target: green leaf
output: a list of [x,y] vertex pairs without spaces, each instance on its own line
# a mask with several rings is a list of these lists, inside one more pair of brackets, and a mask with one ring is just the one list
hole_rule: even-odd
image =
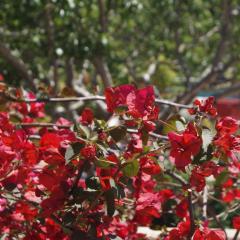
[[228,171],[224,171],[220,173],[217,177],[215,183],[216,186],[219,186],[227,180],[229,176],[229,172]]
[[65,154],[65,163],[67,164],[73,159],[79,155],[80,151],[84,146],[84,144],[77,142],[75,143],[74,143],[67,148]]
[[182,121],[178,121],[178,119],[175,123],[177,130],[178,131],[184,131],[185,130],[185,126],[183,122]]
[[126,136],[127,130],[125,126],[120,126],[115,128],[114,128],[109,131],[110,136],[114,139],[115,142],[117,142],[121,140]]
[[82,136],[86,138],[87,139],[89,139],[91,134],[90,129],[86,126],[84,126],[80,124],[76,124],[74,127],[74,131],[76,131],[79,136]]
[[63,219],[62,219],[64,223],[64,224],[69,225],[73,222],[74,222],[75,218],[75,215],[73,213],[69,212],[67,212],[63,217]]
[[91,189],[99,190],[100,188],[99,178],[98,177],[94,177],[95,176],[91,177],[88,177],[85,181],[87,187]]
[[113,188],[109,189],[109,190],[105,192],[105,196],[107,211],[108,216],[113,216],[115,211],[115,190],[116,189]]
[[116,185],[115,189],[116,187],[117,197],[119,199],[121,199],[125,197],[124,187],[120,185]]
[[139,170],[139,163],[137,159],[134,160],[130,162],[127,162],[125,167],[123,169],[123,174],[128,177],[132,177],[137,175]]
[[164,124],[163,131],[162,131],[164,135],[166,135],[170,132],[174,131],[178,132],[176,131],[183,131],[185,128],[184,120],[183,117],[182,117],[178,115],[174,115],[176,116],[172,116],[166,123],[168,124]]
[[143,145],[147,145],[147,144],[149,137],[149,133],[147,131],[143,130],[142,133],[142,138],[141,136],[143,143]]

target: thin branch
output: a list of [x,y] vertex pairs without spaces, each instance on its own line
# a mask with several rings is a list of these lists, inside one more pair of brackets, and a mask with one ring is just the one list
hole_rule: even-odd
[[83,164],[82,166],[81,164],[79,171],[78,169],[78,173],[73,183],[72,187],[69,192],[70,195],[74,193],[78,187],[79,180],[81,179],[83,173],[86,169],[86,167],[88,164],[88,163],[86,160]]
[[212,216],[212,217],[218,226],[219,228],[223,230],[226,236],[227,236],[225,229],[223,225],[219,219],[220,218],[216,215],[214,210],[213,210],[210,206],[207,210],[210,216]]
[[207,209],[208,205],[207,207],[208,197],[208,189],[207,184],[204,188],[203,193],[203,209],[202,207],[203,212],[203,216],[204,220],[207,220]]
[[99,23],[100,21],[101,30],[102,32],[106,32],[107,30],[107,12],[105,11],[105,7],[104,0],[98,0],[99,12]]
[[164,173],[170,176],[177,181],[183,185],[183,186],[187,184],[187,182],[181,177],[175,173],[168,170],[167,169]]
[[74,72],[73,68],[74,60],[73,58],[67,58],[65,64],[66,80],[66,85],[70,88],[74,87],[73,86]]
[[[63,129],[69,129],[73,126],[71,125],[65,125],[50,123],[37,122],[33,123],[16,123],[15,126],[18,127],[27,127],[25,128],[38,127],[56,128]],[[152,137],[163,140],[168,140],[168,137],[166,136],[151,132],[148,134]],[[136,133],[139,131],[135,129],[127,129],[127,132],[130,133]],[[39,138],[35,135],[32,135],[29,137],[34,138]]]
[[72,126],[67,125],[63,125],[51,123],[44,123],[40,122],[42,123],[17,123],[14,125],[18,127],[19,126],[28,128],[35,127],[46,127],[55,128],[53,127],[64,129],[68,129]]
[[180,67],[185,77],[185,81],[186,89],[190,88],[189,87],[190,79],[190,73],[187,66],[185,61],[183,57],[183,52],[182,54],[181,49],[182,43],[180,37],[181,34],[179,30],[180,30],[180,22],[182,18],[182,12],[181,1],[176,1],[176,5],[175,9],[176,17],[174,33],[175,39],[175,48],[177,60]]
[[105,87],[109,87],[113,85],[113,83],[111,75],[109,69],[102,56],[95,56],[92,60],[92,62],[97,72],[100,76],[103,82],[104,86]]
[[234,84],[228,88],[225,89],[221,92],[214,95],[217,99],[218,98],[228,96],[234,94],[239,94],[240,92],[240,85],[239,83],[235,83],[237,84]]
[[215,82],[215,81],[222,72],[227,69],[228,64],[225,65],[227,66],[222,67],[222,59],[226,51],[226,49],[228,45],[228,41],[230,38],[230,34],[231,12],[231,1],[229,0],[223,0],[223,8],[221,25],[220,32],[220,40],[217,47],[215,55],[213,59],[211,68],[210,72],[197,83],[192,87],[190,91],[186,92],[181,96],[178,98],[178,102],[187,103],[189,103],[196,95],[199,91],[209,84]]
[[46,30],[48,42],[48,56],[51,64],[53,68],[53,72],[54,88],[55,93],[57,92],[58,88],[58,68],[57,59],[55,51],[55,40],[54,42],[55,35],[54,30],[55,32],[53,19],[52,17],[52,13],[54,5],[48,0],[45,8],[46,22]]
[[7,47],[4,43],[0,42],[0,56],[5,60],[11,65],[12,65],[19,74],[26,80],[27,80],[29,85],[34,89],[35,89],[35,87],[33,83],[33,77],[31,72],[27,67],[24,62],[12,54],[11,50]]
[[[59,98],[61,97],[55,98],[47,98],[29,99],[19,99],[12,96],[6,95],[3,96],[9,100],[9,101],[18,102],[30,103],[43,102],[50,103],[71,102],[90,101],[96,101],[98,100],[105,101],[105,97],[103,96],[97,95],[93,96],[81,97],[69,97]],[[162,99],[155,99],[155,102],[159,104],[169,105],[170,106],[188,109],[189,109],[193,106],[189,105],[181,104],[174,102]]]
[[238,238],[238,236],[240,232],[240,230],[237,230],[235,234],[233,239],[231,240],[237,240]]

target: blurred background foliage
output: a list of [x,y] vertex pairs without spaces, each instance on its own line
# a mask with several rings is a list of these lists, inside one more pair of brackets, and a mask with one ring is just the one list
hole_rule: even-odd
[[0,5],[0,71],[9,83],[35,90],[43,85],[51,87],[52,94],[58,94],[66,86],[75,90],[67,94],[83,95],[83,90],[93,93],[102,94],[104,88],[110,85],[117,85],[127,83],[133,83],[139,86],[153,84],[156,88],[156,93],[163,98],[175,99],[180,102],[187,103],[200,91],[212,88],[221,94],[234,84],[238,84],[238,80],[240,72],[239,62],[240,20],[239,16],[240,6],[238,0],[213,0],[209,1],[201,0],[106,0],[21,0],[15,1],[1,0]]

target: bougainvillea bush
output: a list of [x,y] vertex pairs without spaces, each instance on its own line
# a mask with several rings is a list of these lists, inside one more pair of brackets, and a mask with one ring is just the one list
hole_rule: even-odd
[[204,240],[227,240],[224,227],[236,228],[235,240],[240,229],[239,202],[240,198],[239,177],[240,164],[239,160],[240,140],[238,133],[239,122],[231,117],[218,118],[213,98],[209,98],[205,101],[195,101],[185,117],[178,115],[165,120],[159,118],[160,108],[156,103],[153,87],[149,86],[138,90],[131,84],[105,89],[105,100],[110,117],[107,121],[96,119],[89,107],[83,110],[77,121],[73,122],[61,117],[54,123],[43,123],[45,102],[51,99],[36,99],[33,93],[22,94],[18,89],[14,94],[9,94],[6,89],[2,93],[8,112],[0,112],[0,219],[1,239],[106,239],[124,239],[128,240],[147,239],[146,235],[138,233],[138,226],[156,226],[162,230],[161,239],[170,240],[185,239]]

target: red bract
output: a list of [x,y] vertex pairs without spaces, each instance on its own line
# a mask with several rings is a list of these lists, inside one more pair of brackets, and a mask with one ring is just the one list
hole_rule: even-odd
[[184,171],[186,166],[191,163],[192,159],[192,157],[198,154],[200,150],[202,143],[202,141],[197,132],[196,129],[192,123],[190,123],[184,132],[180,134],[174,132],[170,132],[168,135],[171,145],[171,150],[170,155],[174,160],[176,166],[179,170],[183,170]]

